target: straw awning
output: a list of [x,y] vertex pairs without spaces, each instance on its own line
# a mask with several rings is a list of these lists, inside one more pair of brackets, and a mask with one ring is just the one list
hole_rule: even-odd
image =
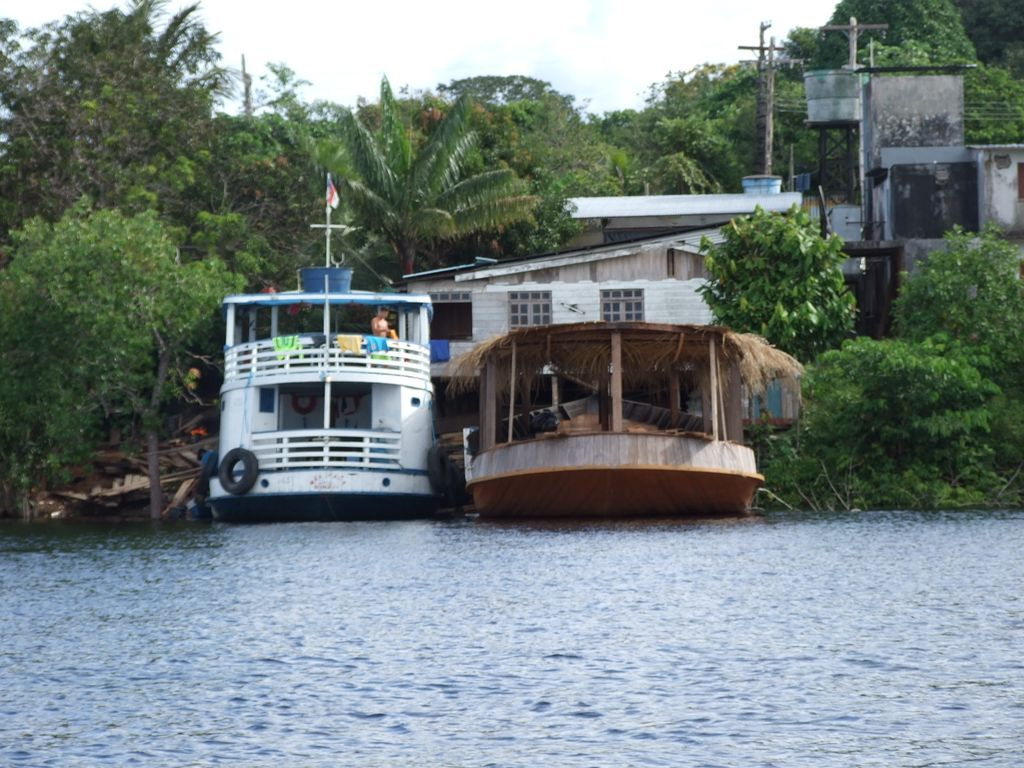
[[685,378],[705,379],[709,366],[710,341],[714,340],[721,362],[735,361],[742,380],[751,394],[759,394],[775,379],[795,381],[802,373],[801,363],[757,335],[735,333],[721,326],[636,323],[589,322],[520,328],[482,343],[456,360],[449,391],[457,393],[476,389],[480,371],[488,361],[494,364],[498,388],[508,391],[514,350],[516,376],[531,379],[546,375],[571,377],[581,381],[595,381],[608,374],[612,351],[612,335],[618,333],[621,339],[623,385],[630,389],[656,384],[674,372]]

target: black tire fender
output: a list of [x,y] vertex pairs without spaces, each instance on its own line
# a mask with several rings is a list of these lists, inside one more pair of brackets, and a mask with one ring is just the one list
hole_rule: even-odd
[[[244,448],[235,448],[228,451],[219,465],[218,477],[224,490],[233,495],[242,495],[248,492],[255,484],[258,474],[258,460],[254,453]],[[235,466],[242,463],[242,472],[240,477],[235,477]]]

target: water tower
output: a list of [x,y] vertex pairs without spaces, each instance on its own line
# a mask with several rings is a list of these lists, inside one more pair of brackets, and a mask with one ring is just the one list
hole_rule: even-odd
[[[808,114],[807,124],[819,132],[819,182],[826,206],[857,204],[859,157],[857,132],[861,119],[861,76],[852,69],[818,70],[805,73],[804,80]],[[822,210],[823,222],[828,211]]]

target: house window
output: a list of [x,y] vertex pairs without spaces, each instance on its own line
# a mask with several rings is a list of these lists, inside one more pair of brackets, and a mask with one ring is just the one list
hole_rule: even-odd
[[431,322],[431,337],[435,339],[472,339],[473,321],[471,296],[470,292],[439,292],[430,294],[433,308],[433,318]]
[[1018,200],[1024,200],[1024,163],[1017,163],[1017,174]]
[[510,322],[510,328],[551,324],[551,291],[533,291],[531,292],[509,292]]
[[632,321],[644,321],[643,289],[615,289],[615,290],[601,290],[601,315],[603,320],[607,322]]

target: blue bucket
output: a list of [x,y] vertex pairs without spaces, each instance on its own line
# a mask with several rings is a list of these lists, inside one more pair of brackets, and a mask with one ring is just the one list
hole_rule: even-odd
[[309,293],[319,293],[325,291],[325,279],[328,293],[349,293],[351,287],[352,269],[347,267],[311,267],[300,269],[300,278],[303,291]]

